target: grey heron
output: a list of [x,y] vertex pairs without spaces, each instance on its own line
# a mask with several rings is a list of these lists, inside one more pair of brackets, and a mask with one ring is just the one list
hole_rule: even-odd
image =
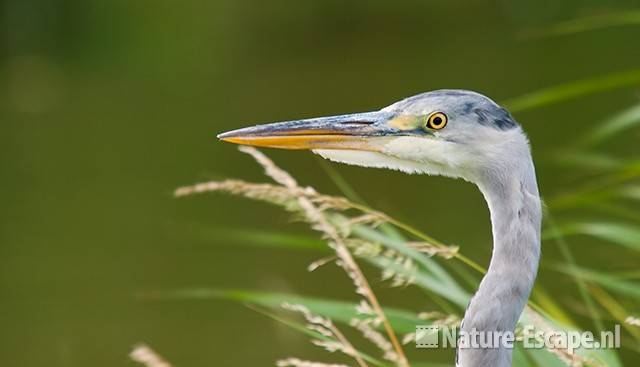
[[[490,265],[464,315],[461,332],[512,333],[529,296],[536,277],[540,255],[541,205],[528,139],[520,126],[505,109],[481,94],[463,90],[436,90],[404,99],[378,111],[273,123],[245,128],[224,133],[218,136],[221,140],[239,144],[288,149],[309,149],[327,159],[353,165],[394,169],[409,173],[439,175],[463,179],[477,185],[488,205],[492,224],[493,247]],[[501,344],[492,348],[457,348],[457,365],[462,367],[481,366],[505,367],[511,365],[512,349]]]

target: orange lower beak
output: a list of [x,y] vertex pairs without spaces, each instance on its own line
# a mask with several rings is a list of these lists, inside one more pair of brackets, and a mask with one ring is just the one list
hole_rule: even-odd
[[230,137],[226,138],[222,137],[220,139],[227,142],[244,145],[295,150],[332,149],[347,149],[372,150],[366,143],[367,139],[364,137],[333,135],[295,135],[291,136],[273,136],[267,137],[245,136]]
[[394,132],[386,123],[394,115],[386,112],[365,113],[267,124],[231,131],[218,135],[218,138],[224,141],[237,144],[284,149],[302,149],[306,150],[327,149],[335,149],[379,151],[379,145],[374,143],[375,137],[381,137]]

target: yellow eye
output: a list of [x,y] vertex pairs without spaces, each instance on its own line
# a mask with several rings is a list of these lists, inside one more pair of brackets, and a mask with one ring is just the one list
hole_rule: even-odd
[[447,125],[448,119],[446,115],[444,113],[440,112],[435,112],[430,115],[427,119],[426,123],[426,127],[429,129],[435,130],[439,130],[443,128]]

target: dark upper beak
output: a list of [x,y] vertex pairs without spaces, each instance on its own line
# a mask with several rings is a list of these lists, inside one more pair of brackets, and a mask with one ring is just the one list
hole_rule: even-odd
[[396,117],[395,113],[380,111],[372,112],[290,121],[273,123],[244,128],[223,133],[217,136],[220,140],[238,144],[287,149],[347,149],[375,151],[379,150],[379,144],[374,143],[372,137],[383,137],[400,131],[388,123]]

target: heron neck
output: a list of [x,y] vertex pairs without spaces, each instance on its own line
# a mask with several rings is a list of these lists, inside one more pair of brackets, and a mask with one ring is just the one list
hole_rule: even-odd
[[[479,331],[513,331],[529,296],[536,277],[540,254],[541,207],[533,164],[527,151],[524,166],[521,159],[515,164],[490,173],[477,182],[488,204],[491,216],[493,240],[493,250],[490,266],[470,304],[465,314],[462,330],[470,331],[474,328]],[[504,349],[460,351],[461,366],[511,366],[511,349]]]

